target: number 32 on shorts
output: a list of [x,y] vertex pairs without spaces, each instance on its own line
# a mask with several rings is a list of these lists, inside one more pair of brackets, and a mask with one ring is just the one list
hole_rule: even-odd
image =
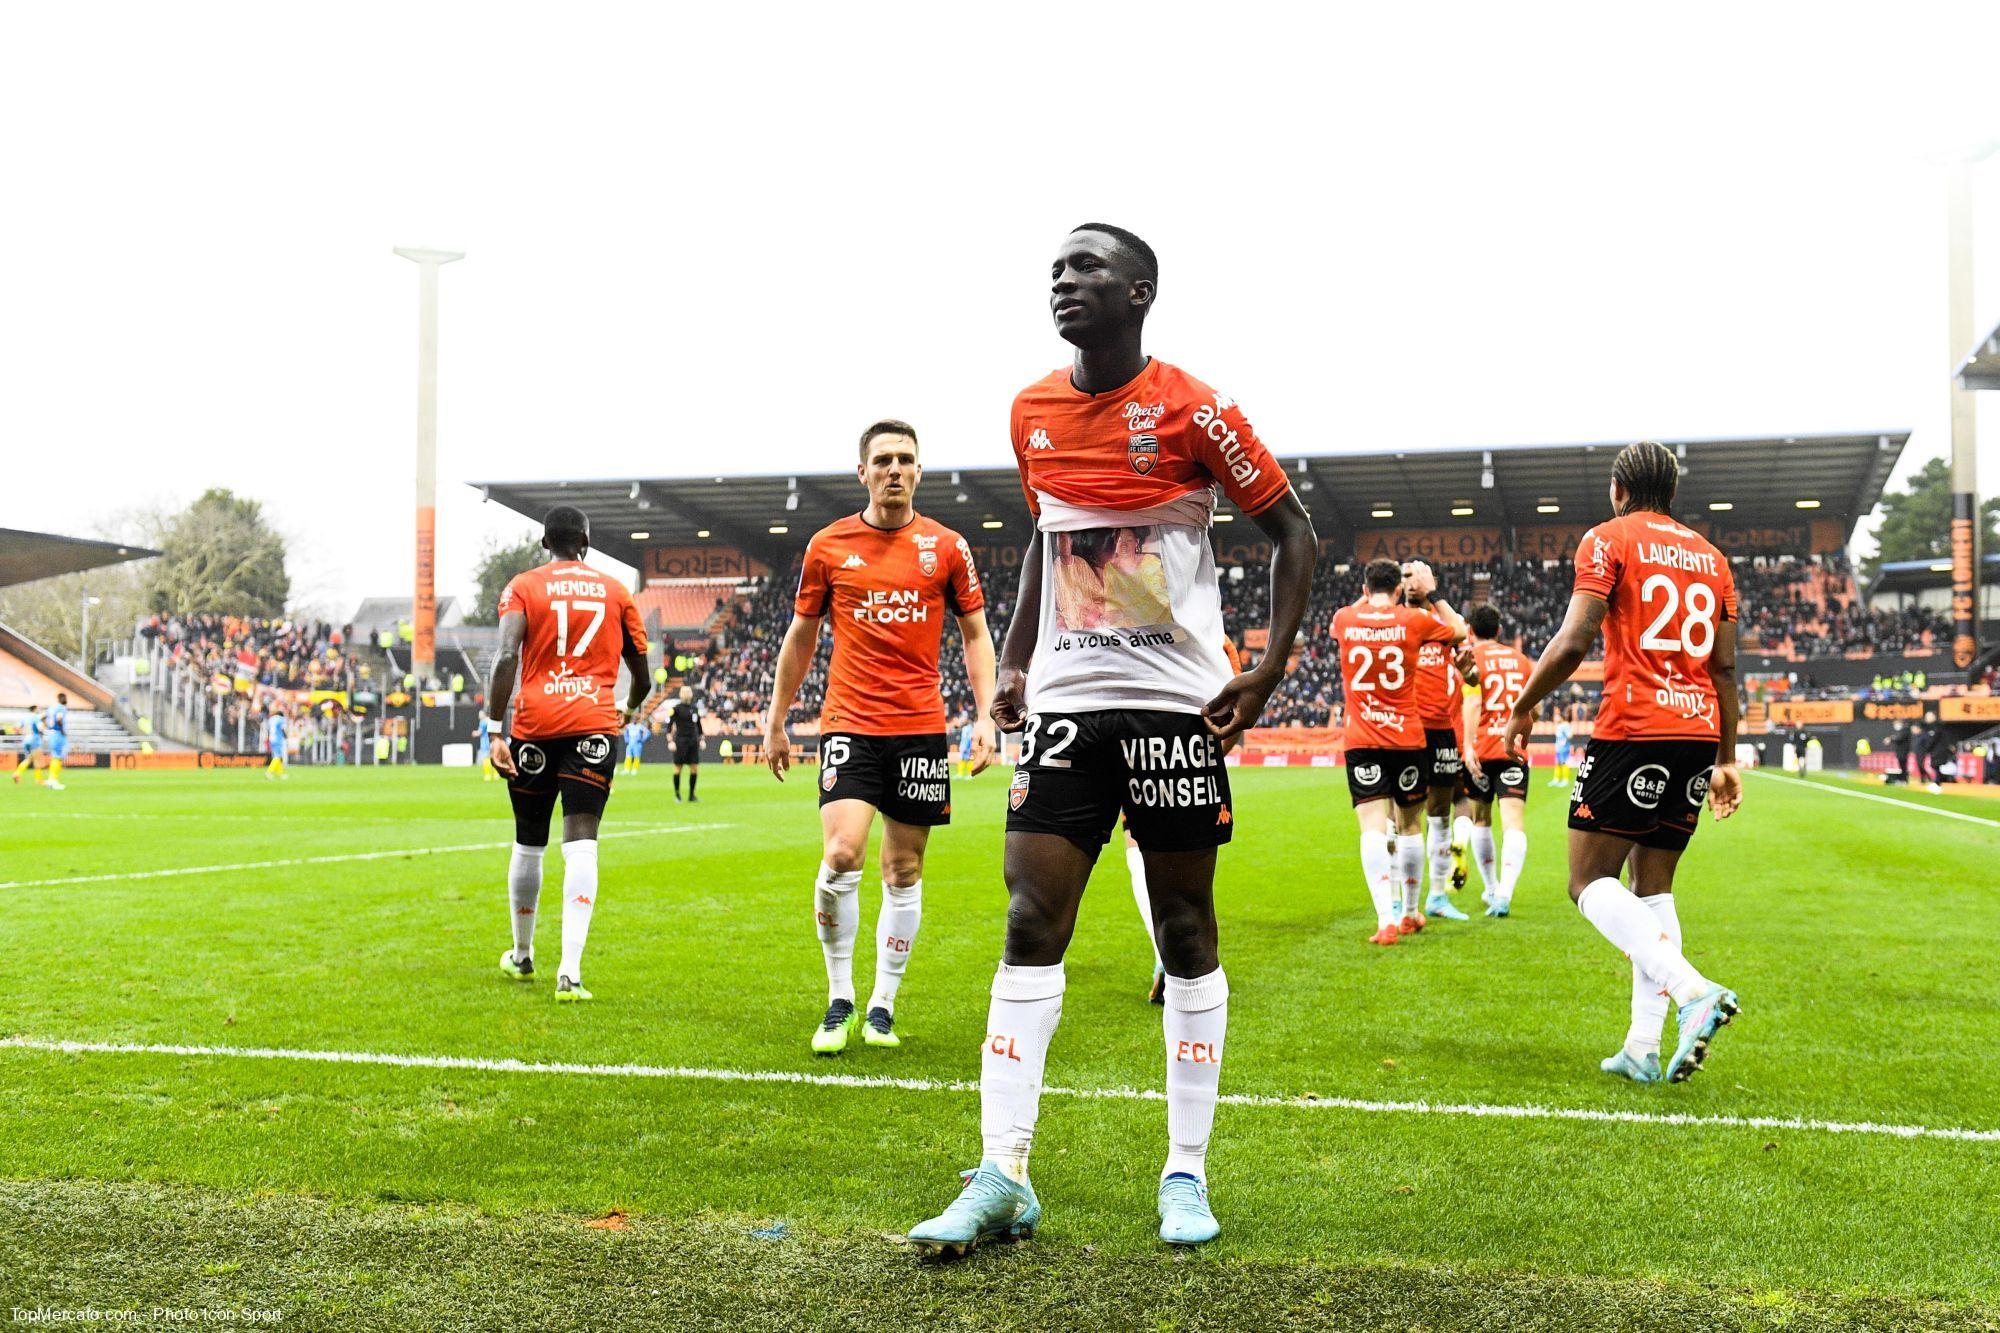
[[1044,718],[1039,714],[1032,714],[1028,717],[1023,739],[1019,765],[1026,767],[1037,763],[1036,757],[1039,749],[1039,766],[1050,768],[1070,768],[1070,759],[1060,757],[1076,738],[1078,727],[1074,720],[1059,717],[1050,722],[1046,738],[1040,734]]

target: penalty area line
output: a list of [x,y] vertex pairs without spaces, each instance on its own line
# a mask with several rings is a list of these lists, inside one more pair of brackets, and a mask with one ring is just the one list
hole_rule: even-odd
[[[264,869],[319,865],[509,849],[514,843],[506,841],[431,847],[391,849],[208,865],[0,882],[0,890],[127,881],[225,873]],[[599,840],[710,831],[734,827],[730,824],[665,825],[600,832]]]
[[1825,785],[1789,776],[1782,776],[1756,769],[1744,770],[1755,776],[1821,792],[1864,800],[1971,823],[1990,828],[2000,829],[2000,820],[1971,815],[1943,808],[1855,790],[1842,786]]
[[[0,1038],[0,1049],[83,1055],[144,1055],[378,1066],[525,1075],[652,1079],[751,1084],[787,1084],[833,1088],[967,1094],[978,1093],[979,1085],[971,1081],[760,1070],[738,1070],[639,1064],[592,1064],[524,1061],[516,1059],[326,1050],[50,1040],[13,1036]],[[1225,1094],[1218,1099],[1222,1105],[1255,1109],[1332,1110],[1365,1113],[1413,1113],[1485,1118],[1562,1121],[1700,1128],[1780,1130],[1985,1143],[2000,1142],[2000,1129],[1976,1129],[1776,1116],[1704,1115],[1522,1105],[1370,1100],[1338,1097]],[[1145,1102],[1165,1101],[1162,1091],[1127,1087],[1075,1088],[1047,1086],[1047,1095],[1079,1099]]]

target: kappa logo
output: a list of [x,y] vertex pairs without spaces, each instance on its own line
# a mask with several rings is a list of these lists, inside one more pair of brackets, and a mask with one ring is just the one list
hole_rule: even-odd
[[1710,771],[1704,770],[1690,779],[1685,790],[1687,804],[1698,808],[1703,802],[1710,784]]
[[1008,796],[1009,809],[1018,811],[1026,800],[1029,790],[1030,775],[1025,769],[1017,772],[1010,785]]
[[838,780],[838,768],[834,766],[829,766],[823,769],[820,780],[823,791],[832,792]]
[[1229,806],[1225,804],[1219,808],[1215,821],[1216,825],[1230,825],[1234,822]]
[[863,568],[868,563],[856,553],[850,553],[840,567],[846,569]]
[[593,734],[581,738],[577,743],[578,754],[586,763],[595,764],[603,762],[610,754],[610,737],[600,734]]
[[1628,779],[1627,788],[1628,796],[1637,807],[1648,810],[1656,809],[1665,795],[1670,774],[1663,765],[1649,764],[1636,769]]
[[1141,476],[1149,475],[1158,461],[1159,447],[1157,437],[1150,434],[1138,434],[1130,437],[1128,443],[1128,456],[1132,469]]
[[1381,766],[1374,764],[1361,764],[1356,767],[1355,772],[1356,780],[1365,787],[1371,787],[1380,781],[1382,774]]
[[1413,764],[1402,769],[1398,776],[1397,782],[1400,790],[1407,793],[1415,790],[1419,783],[1421,776],[1419,768]]
[[539,746],[524,742],[516,749],[515,760],[519,771],[528,776],[538,775],[545,769],[547,762],[547,755]]
[[1032,451],[1052,451],[1056,447],[1045,429],[1037,428],[1030,433],[1027,444],[1028,449]]

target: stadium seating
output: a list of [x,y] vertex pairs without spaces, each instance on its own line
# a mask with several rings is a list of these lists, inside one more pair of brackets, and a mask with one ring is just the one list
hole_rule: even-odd
[[648,631],[692,632],[706,630],[721,612],[720,608],[733,593],[736,585],[734,580],[706,581],[650,584],[635,595],[634,600]]

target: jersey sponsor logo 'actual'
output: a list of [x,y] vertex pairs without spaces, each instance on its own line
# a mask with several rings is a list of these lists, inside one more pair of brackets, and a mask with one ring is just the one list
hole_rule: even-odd
[[1150,474],[1157,462],[1159,451],[1158,438],[1150,434],[1140,434],[1131,436],[1128,442],[1128,458],[1133,471],[1142,476]]
[[1214,393],[1214,405],[1204,404],[1191,416],[1191,424],[1221,447],[1222,460],[1231,477],[1238,485],[1248,487],[1260,477],[1262,469],[1254,464],[1243,448],[1238,436],[1221,413],[1235,406],[1235,402],[1218,391]]
[[1628,796],[1637,807],[1648,810],[1656,809],[1665,794],[1670,773],[1663,765],[1649,764],[1636,769],[1628,778],[1627,789]]

